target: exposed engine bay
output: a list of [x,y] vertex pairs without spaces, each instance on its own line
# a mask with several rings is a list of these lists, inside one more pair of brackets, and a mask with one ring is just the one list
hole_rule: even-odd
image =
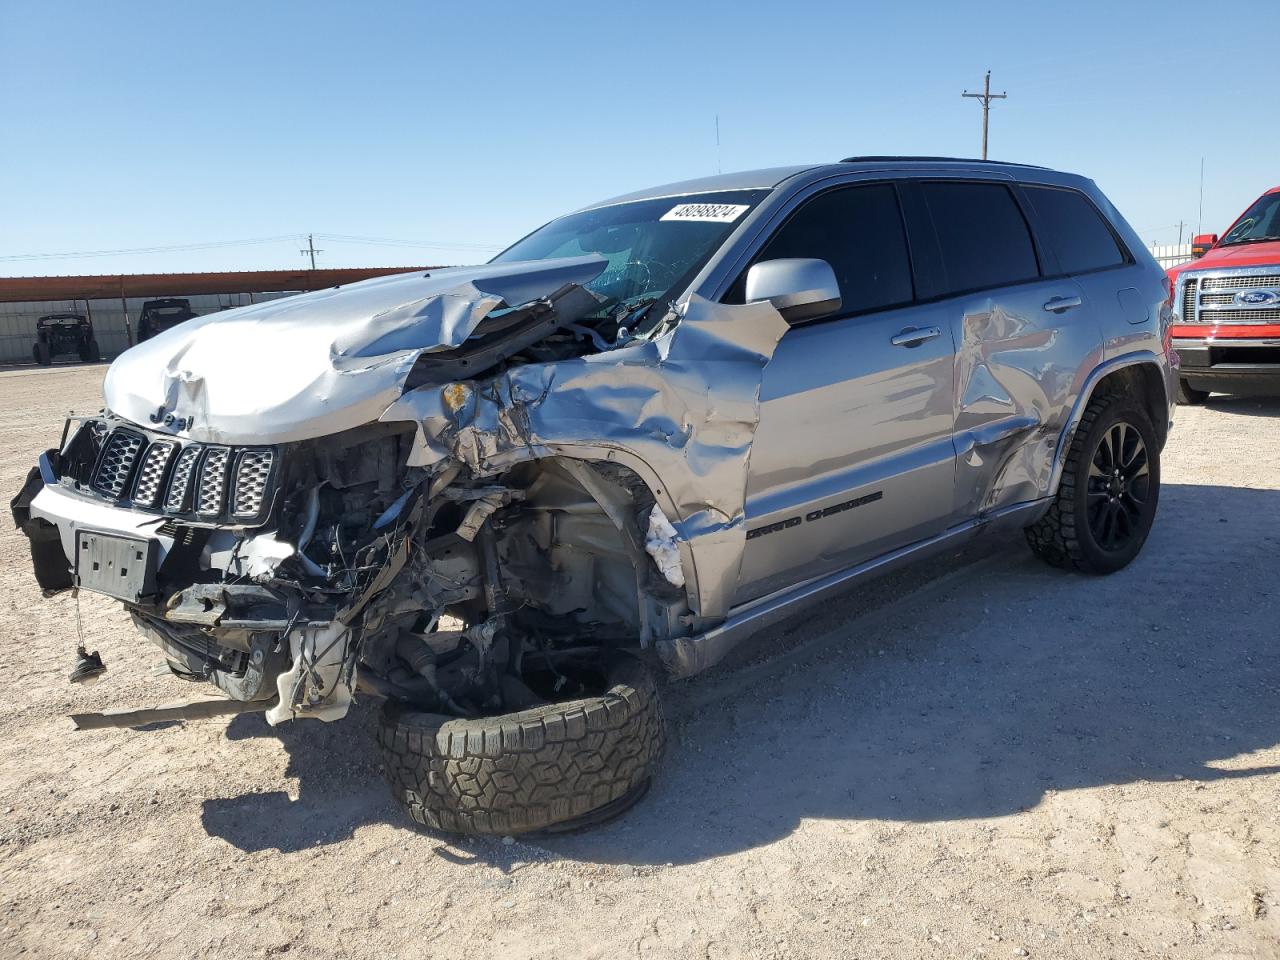
[[[184,652],[178,669],[202,675],[237,696],[280,697],[272,720],[303,712],[328,717],[344,712],[347,697],[333,692],[358,685],[373,693],[459,717],[504,712],[554,697],[572,696],[588,679],[582,673],[606,646],[632,644],[641,633],[641,596],[672,620],[683,611],[683,593],[665,580],[645,554],[638,534],[654,506],[642,487],[621,468],[549,460],[522,466],[499,478],[467,478],[457,466],[434,471],[404,466],[413,433],[388,425],[371,438],[368,430],[300,445],[285,453],[277,496],[280,520],[274,531],[228,543],[224,533],[203,531],[158,567],[156,603],[132,606],[139,625],[168,650]],[[297,547],[264,571],[257,538]],[[612,497],[612,519],[583,486],[582,479]],[[273,676],[286,662],[293,668]]]
[[[416,433],[409,424],[391,422],[273,448],[204,447],[186,500],[174,493],[187,446],[169,455],[167,495],[154,522],[169,546],[122,596],[138,627],[164,650],[175,674],[212,682],[237,700],[280,699],[268,716],[274,721],[305,714],[330,719],[343,715],[356,689],[442,713],[466,717],[505,712],[586,690],[603,651],[669,636],[687,610],[682,584],[672,582],[646,550],[646,534],[658,509],[644,484],[623,465],[550,458],[519,464],[503,474],[480,477],[456,462],[428,468],[407,466]],[[120,436],[140,438],[139,449],[162,449],[166,441],[109,416],[81,422],[58,457],[59,486],[100,495],[112,493],[107,467]],[[235,524],[236,514],[255,509],[242,487],[261,482],[259,524]],[[147,456],[132,470],[134,499],[147,496]],[[210,484],[220,482],[224,504],[203,503]],[[228,464],[221,481],[208,478],[214,455]],[[204,514],[224,514],[231,524],[210,523]],[[263,477],[251,472],[264,458],[270,466]],[[675,529],[662,517],[667,538]]]

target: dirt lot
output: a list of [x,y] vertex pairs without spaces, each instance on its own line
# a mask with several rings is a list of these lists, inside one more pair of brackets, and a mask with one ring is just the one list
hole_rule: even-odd
[[[77,636],[77,603],[68,596],[42,601],[30,576],[25,541],[11,529],[0,533],[0,956],[468,958],[685,957],[1280,957],[1280,671],[1275,654],[1280,611],[1280,403],[1221,399],[1183,411],[1165,456],[1161,512],[1146,552],[1130,569],[1103,581],[1061,574],[1037,564],[1019,542],[991,545],[873,584],[789,630],[773,634],[728,669],[671,690],[671,753],[649,796],[625,818],[587,833],[533,841],[460,841],[410,830],[391,806],[370,748],[370,706],[336,726],[310,722],[272,731],[257,714],[139,731],[71,732],[68,711],[183,700],[194,688],[154,671],[160,661],[112,604],[86,595],[78,608],[84,634],[110,667],[97,686],[73,689],[66,681]],[[39,450],[53,442],[66,409],[95,410],[103,367],[0,372],[0,487],[9,497]]]

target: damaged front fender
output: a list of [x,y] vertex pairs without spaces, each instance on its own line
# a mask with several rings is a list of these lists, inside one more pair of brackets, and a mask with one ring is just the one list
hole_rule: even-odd
[[418,426],[417,442],[408,463],[429,468],[445,460],[461,464],[477,477],[496,475],[521,462],[553,456],[620,462],[642,477],[677,532],[691,610],[701,622],[722,618],[730,606],[745,543],[744,512],[748,461],[759,414],[759,392],[763,369],[788,325],[771,304],[719,305],[695,295],[678,306],[679,323],[653,340],[639,340],[610,351],[557,362],[519,366],[487,381],[461,381],[425,386],[408,392],[384,412],[383,421],[414,421]]

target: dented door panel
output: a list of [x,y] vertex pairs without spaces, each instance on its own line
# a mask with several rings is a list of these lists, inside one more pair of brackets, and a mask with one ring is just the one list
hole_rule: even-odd
[[957,454],[956,515],[963,518],[1048,495],[1057,442],[1086,374],[1103,359],[1100,327],[1078,283],[1070,278],[1035,282],[955,299],[951,321],[957,343],[955,363],[955,438]]

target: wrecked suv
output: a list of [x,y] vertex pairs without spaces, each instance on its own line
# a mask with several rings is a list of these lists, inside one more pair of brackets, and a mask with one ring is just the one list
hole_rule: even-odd
[[386,277],[194,319],[124,353],[107,372],[102,414],[68,422],[61,445],[44,453],[13,505],[46,592],[77,588],[117,597],[179,675],[216,684],[235,707],[265,709],[268,721],[343,718],[354,697],[381,700],[379,747],[397,800],[415,821],[451,831],[513,833],[600,818],[625,807],[646,788],[664,738],[653,673],[685,678],[713,665],[745,637],[873,572],[985,531],[1023,527],[1033,550],[1054,566],[1106,574],[1132,561],[1152,527],[1174,384],[1168,283],[1137,237],[1091,181],[1034,167],[922,158],[855,158],[841,163],[727,175],[645,191],[589,207],[538,228],[487,265]]

